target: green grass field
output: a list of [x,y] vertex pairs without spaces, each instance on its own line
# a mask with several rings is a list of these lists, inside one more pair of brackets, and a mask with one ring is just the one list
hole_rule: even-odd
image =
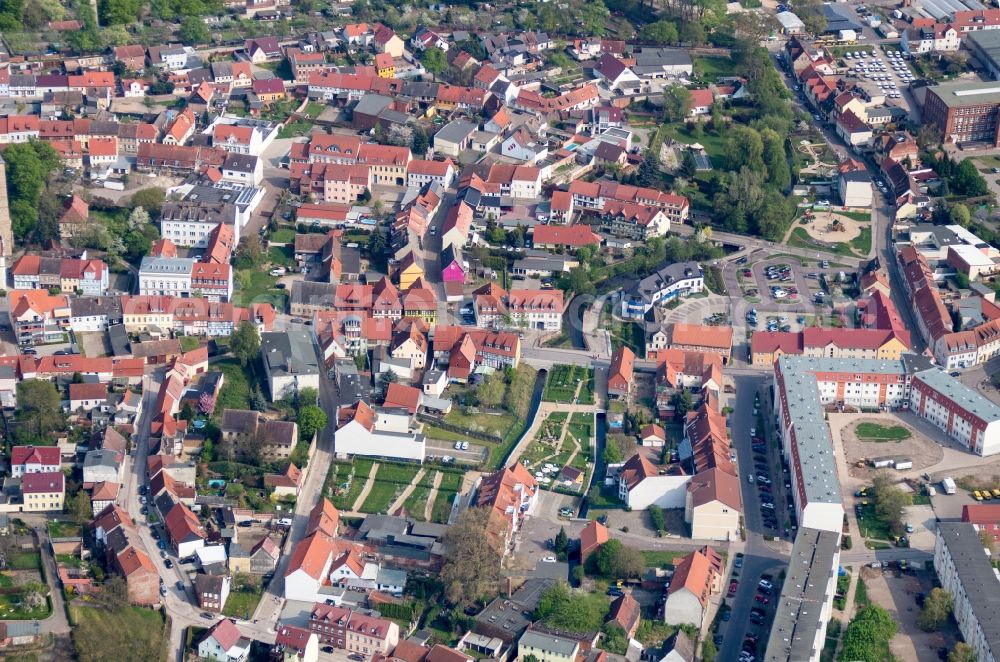
[[390,483],[376,480],[372,486],[360,509],[362,512],[371,513],[386,513],[389,507],[397,495],[398,492],[402,490],[402,486],[395,483]]
[[430,488],[422,486],[414,487],[414,489],[404,502],[404,507],[411,517],[418,521],[424,521],[424,516],[425,508],[430,492]]
[[250,409],[250,393],[251,385],[254,381],[253,373],[250,368],[241,366],[238,360],[228,357],[213,364],[213,369],[223,372],[225,376],[223,385],[220,391],[215,411],[219,416],[227,409]]
[[580,402],[586,404],[593,403],[593,370],[589,368],[570,365],[559,365],[553,367],[548,373],[542,399],[548,402],[570,402],[574,398],[579,381],[584,381],[580,394]]
[[735,76],[736,63],[734,59],[730,57],[716,56],[696,56],[692,58],[695,72],[703,78],[714,81],[720,77]]
[[439,486],[439,490],[443,490],[458,491],[461,487],[463,474],[455,472],[441,472],[442,476],[441,481]]
[[247,306],[252,303],[271,303],[279,310],[284,310],[284,302],[287,295],[283,290],[275,289],[277,278],[269,275],[268,271],[263,270],[242,270],[237,272],[234,285],[233,304],[240,306]]
[[398,483],[407,485],[411,483],[413,479],[419,471],[419,466],[415,465],[388,463],[390,462],[380,462],[376,477],[377,481],[383,482]]
[[453,408],[445,417],[445,422],[467,429],[492,435],[502,439],[514,425],[514,416],[509,413],[490,414],[486,413],[467,414],[458,408]]
[[81,535],[81,527],[75,523],[62,520],[50,520],[47,524],[48,532],[50,537],[54,538],[77,537]]
[[433,506],[431,522],[446,524],[451,511],[451,506],[457,492],[447,491],[439,490]]
[[9,555],[7,559],[7,568],[14,570],[30,570],[39,569],[41,565],[40,552],[17,552]]
[[245,618],[248,614],[252,617],[262,596],[262,589],[259,585],[253,590],[234,590],[230,592],[223,609],[223,614],[238,618]]
[[269,241],[274,243],[285,244],[294,244],[296,232],[293,228],[281,227],[270,234]]
[[897,425],[891,426],[884,426],[880,424],[869,422],[862,422],[857,425],[855,432],[859,439],[882,442],[887,441],[902,441],[911,437],[911,433],[905,427]]

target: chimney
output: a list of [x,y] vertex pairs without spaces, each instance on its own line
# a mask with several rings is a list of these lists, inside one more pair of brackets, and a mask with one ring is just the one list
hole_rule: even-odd
[[506,585],[507,597],[509,600],[512,596],[512,579],[508,576],[506,579]]

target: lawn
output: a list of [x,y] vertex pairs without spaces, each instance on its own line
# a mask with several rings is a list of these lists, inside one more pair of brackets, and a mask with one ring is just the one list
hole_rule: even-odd
[[619,349],[624,346],[629,347],[640,358],[645,356],[645,334],[641,325],[635,322],[624,322],[607,316],[604,321],[605,326],[608,330],[611,336],[611,342],[613,350]]
[[309,102],[306,107],[304,112],[310,119],[314,119],[320,115],[326,107],[324,104],[317,102]]
[[881,519],[877,516],[873,505],[862,506],[863,519],[858,520],[858,525],[863,537],[879,540],[892,540],[892,535],[889,523]]
[[495,414],[481,412],[473,414],[467,414],[456,406],[446,416],[444,420],[448,423],[473,431],[491,435],[502,440],[515,424],[514,415],[505,412]]
[[156,629],[163,630],[164,622],[161,612],[132,606],[120,606],[113,612],[98,608],[92,607],[69,605],[69,621],[73,626],[85,621],[93,623],[108,631],[143,632],[150,632]]
[[[334,496],[333,503],[339,510],[351,510],[366,483],[374,461],[367,458],[355,458],[353,465],[354,477],[346,493]],[[351,465],[346,463],[332,463],[327,480],[327,485],[335,490],[339,489],[346,481],[351,469]]]
[[13,586],[13,580],[9,574],[0,573],[0,588],[8,588]]
[[910,438],[911,434],[905,427],[897,425],[891,426],[884,426],[876,423],[868,422],[862,422],[857,425],[856,430],[856,434],[860,439],[878,441],[901,441]]
[[396,496],[398,492],[402,490],[402,486],[392,483],[376,480],[372,486],[360,509],[362,512],[371,513],[386,513]]
[[234,305],[245,307],[252,303],[272,303],[278,311],[284,310],[285,292],[274,288],[278,278],[269,275],[266,270],[247,269],[238,271],[235,280],[235,289],[233,297]]
[[423,434],[428,438],[436,439],[446,441],[468,441],[468,435],[454,432],[437,427],[426,423],[423,429]]
[[439,490],[433,506],[431,522],[444,524],[447,523],[451,510],[452,503],[457,493],[452,491],[445,491]]
[[422,486],[414,487],[414,489],[404,502],[404,507],[410,517],[418,521],[424,521],[424,514],[427,501],[430,494],[430,488]]
[[294,244],[296,232],[291,228],[280,228],[271,233],[269,240],[270,242],[280,244]]
[[861,232],[859,236],[850,241],[850,245],[853,250],[860,255],[865,256],[867,255],[871,248],[872,236],[872,231],[870,226],[861,228]]
[[409,485],[419,471],[419,466],[410,464],[398,464],[386,462],[380,462],[376,477],[376,481]]
[[458,491],[461,487],[464,473],[441,471],[441,481],[439,485],[439,490]]
[[47,524],[49,536],[55,538],[77,537],[81,535],[81,527],[75,523],[61,520],[50,520]]
[[573,414],[567,429],[568,434],[572,435],[580,444],[582,449],[586,449],[593,434],[593,427],[592,425],[593,419],[591,414],[581,412],[577,412]]
[[56,562],[64,566],[78,568],[82,567],[84,561],[75,555],[69,554],[58,554],[56,557]]
[[585,382],[580,392],[580,403],[589,404],[593,402],[593,369],[588,367],[569,365],[556,365],[549,371],[542,397],[543,401],[554,402],[571,402],[576,394],[577,385],[581,380]]
[[39,569],[41,565],[40,552],[20,552],[11,554],[7,557],[7,568],[14,570],[32,570]]
[[240,590],[232,590],[226,601],[223,610],[223,614],[238,618],[243,618],[248,615],[252,616],[256,609],[262,595],[262,589],[259,584],[255,586],[243,584]]
[[725,150],[725,137],[709,131],[702,131],[700,135],[690,133],[683,125],[663,125],[663,131],[661,135],[668,137],[687,145],[698,143],[704,147],[706,153],[715,165],[723,163]]
[[307,135],[312,128],[312,124],[305,121],[295,121],[284,125],[279,131],[278,138],[284,139]]
[[[793,247],[830,252],[840,255],[847,256],[855,256],[850,243],[844,242],[830,243],[819,241],[811,237],[804,228],[798,227],[793,230],[789,238],[788,245]],[[870,229],[869,234],[868,243],[870,248]]]
[[[51,612],[50,602],[47,598],[42,606],[32,609],[28,609],[23,604],[25,593],[22,591],[12,593],[0,594],[0,618],[11,620],[25,620],[44,619],[48,617]],[[47,587],[43,587],[43,591],[48,591]]]
[[643,550],[641,553],[648,568],[650,567],[672,568],[675,564],[675,559],[683,558],[684,554],[682,552],[670,551],[661,551]]
[[180,336],[179,339],[182,351],[187,352],[197,350],[200,346],[200,342],[198,338],[194,336]]
[[294,269],[296,265],[294,257],[294,250],[293,245],[286,245],[284,246],[271,246],[268,250],[268,259],[271,264],[276,267],[283,267],[290,270]]
[[714,82],[720,77],[733,76],[735,71],[736,63],[733,58],[720,56],[694,56],[693,61],[694,69],[700,77],[710,80]]
[[213,369],[223,372],[225,376],[223,385],[220,391],[215,410],[221,417],[221,412],[227,409],[250,409],[250,395],[251,385],[256,381],[253,372],[249,366],[243,367],[237,359],[227,358],[213,364]]

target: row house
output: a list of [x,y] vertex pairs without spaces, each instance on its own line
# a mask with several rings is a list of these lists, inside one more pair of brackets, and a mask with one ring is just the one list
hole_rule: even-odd
[[391,620],[376,617],[344,607],[315,603],[309,618],[309,630],[317,635],[322,644],[329,645],[356,655],[372,656],[377,654],[386,655],[394,649],[399,640],[399,626]]
[[71,310],[68,297],[64,295],[50,295],[48,290],[15,290],[8,294],[9,317],[18,343],[24,345],[62,341],[68,328]]
[[47,289],[57,287],[66,292],[78,292],[83,295],[94,296],[104,294],[109,286],[109,270],[107,264],[100,260],[60,258],[52,258],[35,255],[24,255],[14,263],[11,269],[15,290]]
[[670,228],[670,220],[661,209],[653,206],[630,203],[622,203],[616,200],[609,200],[605,204],[602,216],[602,228],[606,231],[615,236],[644,241],[653,237],[661,237],[667,234]]
[[136,168],[139,172],[180,174],[189,173],[206,166],[222,166],[226,158],[226,151],[212,147],[201,147],[160,144],[140,143],[137,152]]
[[366,73],[362,74],[344,73],[327,69],[311,72],[308,76],[308,92],[309,98],[330,101],[337,99],[349,102],[359,100],[367,94],[372,93],[393,97],[399,93],[402,87],[402,82],[397,79],[389,79]]
[[688,218],[689,202],[686,197],[659,191],[653,189],[620,184],[612,180],[603,179],[595,182],[573,181],[568,190],[572,197],[574,206],[586,211],[604,212],[608,202],[627,203],[656,207],[661,210],[670,222],[682,223]]

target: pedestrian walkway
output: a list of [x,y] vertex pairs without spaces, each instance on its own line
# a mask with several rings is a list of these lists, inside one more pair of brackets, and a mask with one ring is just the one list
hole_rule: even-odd
[[436,471],[435,474],[430,492],[429,492],[424,512],[424,521],[431,521],[433,513],[433,508],[438,494],[438,490],[442,481],[442,475],[440,471]]
[[392,503],[389,507],[387,512],[391,514],[398,514],[397,511],[401,510],[405,501],[410,495],[426,473],[426,468],[421,468],[411,481],[397,498]]
[[372,466],[365,485],[358,497],[352,506],[351,511],[355,513],[359,513],[361,507],[372,488],[374,484],[377,471],[379,467],[379,463],[375,462]]

